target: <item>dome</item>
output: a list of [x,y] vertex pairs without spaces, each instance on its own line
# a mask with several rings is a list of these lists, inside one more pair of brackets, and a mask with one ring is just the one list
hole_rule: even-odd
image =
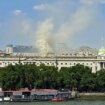
[[98,55],[105,55],[105,48],[103,47],[100,49],[99,50]]

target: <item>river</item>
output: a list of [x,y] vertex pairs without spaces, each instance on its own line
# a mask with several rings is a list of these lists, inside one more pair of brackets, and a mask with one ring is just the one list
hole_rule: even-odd
[[92,100],[94,101],[90,100],[92,101],[86,100],[71,100],[73,101],[59,102],[1,102],[0,105],[105,105],[105,99],[104,101],[102,100]]

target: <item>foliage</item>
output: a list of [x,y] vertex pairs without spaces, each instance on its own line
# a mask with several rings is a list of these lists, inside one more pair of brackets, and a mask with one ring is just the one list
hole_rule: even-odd
[[51,66],[46,66],[43,64],[39,65],[41,66],[37,66],[34,64],[27,64],[23,65],[20,63],[21,64],[11,65],[10,65],[6,67],[0,68],[0,84],[4,91],[5,90],[17,90],[21,88],[25,88],[28,87],[28,89],[38,88],[42,89],[46,88],[47,89],[56,89],[65,88],[70,89],[77,88],[78,91],[105,91],[105,70],[101,70],[96,73],[91,73],[91,69],[89,67],[78,64],[74,66],[70,67],[62,67],[59,71],[57,67]]

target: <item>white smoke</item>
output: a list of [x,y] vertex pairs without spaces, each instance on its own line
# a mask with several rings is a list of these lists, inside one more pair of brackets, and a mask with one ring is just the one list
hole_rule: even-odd
[[[70,38],[78,33],[80,33],[80,32],[85,30],[88,26],[89,25],[90,25],[93,20],[92,19],[94,18],[95,14],[94,8],[95,9],[94,5],[88,4],[90,3],[86,4],[82,3],[83,4],[79,5],[77,9],[72,13],[71,14],[68,10],[67,12],[68,7],[68,3],[71,3],[67,1],[69,0],[63,1],[61,1],[57,0],[60,1],[56,3],[50,8],[49,9],[49,13],[48,13],[53,19],[53,21],[50,19],[49,18],[44,21],[41,22],[43,23],[38,24],[38,28],[36,33],[37,37],[37,42],[36,40],[37,46],[40,50],[42,54],[47,55],[48,52],[53,52],[54,48],[54,44],[57,42],[58,43],[66,43]],[[63,20],[63,19],[68,16],[67,20]],[[62,6],[63,10],[61,8]],[[58,7],[59,5],[59,9]],[[54,31],[55,30],[57,31]]]
[[53,47],[54,47],[53,44],[54,46],[53,41],[53,33],[52,35],[53,31],[53,27],[54,27],[53,23],[51,19],[49,19],[45,20],[45,21],[38,24],[38,27],[36,33],[37,36],[36,45],[40,50],[42,56],[47,56],[48,53],[53,51],[54,50]]
[[89,5],[81,5],[83,6],[79,7],[69,20],[61,25],[57,34],[58,34],[60,38],[60,42],[64,42],[65,43],[69,38],[70,40],[70,37],[80,32],[85,30],[88,26],[88,24],[89,26],[94,16],[94,12],[93,8]]
[[15,12],[16,12],[15,14],[13,10],[12,14],[13,12],[13,17],[11,17],[11,19],[6,23],[6,27],[4,28],[6,28],[6,32],[4,33],[8,38],[8,40],[11,44],[13,40],[14,42],[15,40],[15,44],[16,42],[23,45],[25,44],[25,46],[27,41],[27,44],[31,44],[35,45],[35,40],[32,39],[35,39],[35,26],[36,28],[35,24],[34,20],[33,20],[29,17],[28,17],[25,15],[16,10]]

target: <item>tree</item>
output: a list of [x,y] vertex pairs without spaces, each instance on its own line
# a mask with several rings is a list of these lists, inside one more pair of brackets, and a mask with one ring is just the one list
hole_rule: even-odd
[[103,69],[99,71],[96,73],[97,79],[96,77],[96,82],[97,88],[96,86],[98,92],[99,91],[105,91],[105,69]]
[[94,91],[96,85],[95,84],[96,80],[95,82],[96,78],[95,75],[91,73],[89,74],[87,74],[83,75],[83,76],[80,82],[80,91]]

